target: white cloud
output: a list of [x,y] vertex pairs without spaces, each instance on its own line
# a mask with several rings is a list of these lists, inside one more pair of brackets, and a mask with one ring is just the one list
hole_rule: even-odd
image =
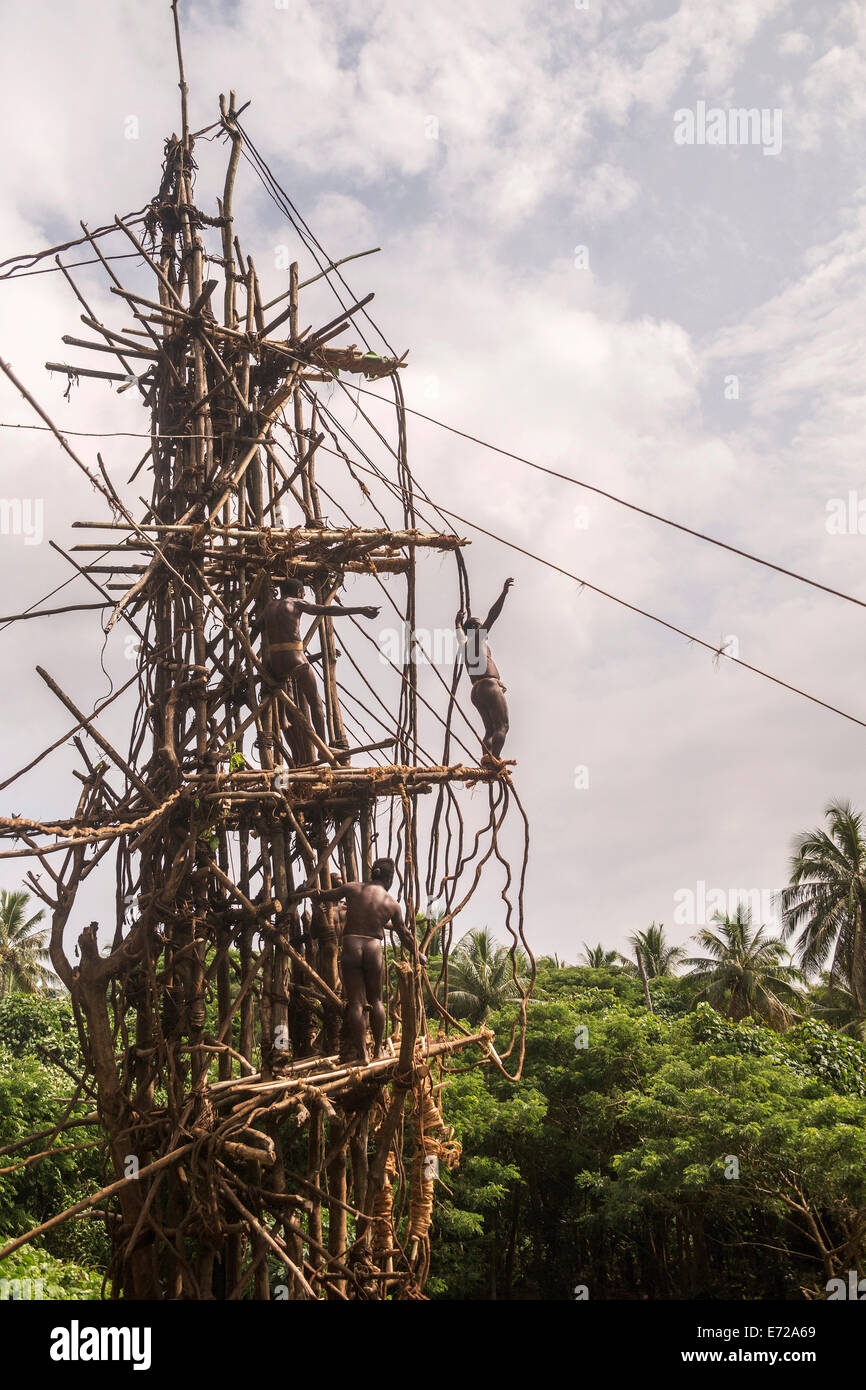
[[779,53],[785,56],[799,56],[809,53],[812,47],[812,42],[808,34],[797,31],[788,31],[780,36],[778,43]]
[[[345,271],[352,286],[376,289],[376,315],[400,351],[412,346],[404,383],[409,403],[513,450],[842,585],[860,588],[860,550],[824,530],[824,500],[861,480],[863,225],[838,139],[826,141],[823,160],[765,188],[747,160],[675,161],[667,115],[683,96],[776,88],[771,53],[820,55],[791,93],[801,125],[823,141],[839,119],[860,118],[862,41],[855,8],[825,20],[808,6],[772,0],[718,6],[615,1],[586,13],[514,1],[494,10],[481,0],[420,7],[352,0],[340,9],[302,0],[285,12],[265,4],[195,6],[184,28],[194,123],[214,120],[219,90],[255,98],[244,122],[332,255],[383,246]],[[573,960],[584,937],[621,945],[626,932],[669,914],[675,889],[698,880],[776,886],[792,834],[817,818],[828,795],[863,792],[852,749],[859,730],[709,655],[477,534],[467,555],[479,606],[510,573],[518,580],[494,646],[513,702],[509,750],[534,829],[528,902],[534,941]],[[860,614],[413,419],[408,436],[416,476],[446,506],[712,642],[737,633],[744,658],[857,712]],[[147,201],[157,184],[163,136],[178,125],[170,26],[130,0],[106,8],[69,0],[46,27],[35,6],[6,15],[5,106],[20,117],[7,166],[0,232],[5,254],[75,234],[79,215],[94,225]],[[66,429],[142,428],[134,399],[82,384],[68,405],[41,363],[72,354],[58,340],[79,330],[79,308],[56,274],[0,285],[0,349]],[[15,679],[7,680],[0,760],[5,770],[69,725],[32,669],[39,660],[85,705],[107,689],[99,664],[101,637],[90,615],[0,633]],[[74,544],[69,521],[102,510],[87,483],[43,435],[4,432],[3,496],[44,489],[47,530]],[[290,233],[244,166],[237,190],[238,233],[274,296],[284,287],[272,247]],[[3,538],[0,571],[11,611],[67,577],[70,569],[47,546],[24,551]],[[69,813],[71,756],[63,749],[13,796],[23,813]],[[434,618],[452,614],[454,580],[447,565],[425,559],[420,601]],[[200,141],[198,194],[204,204],[220,189],[225,148]],[[122,484],[146,443],[106,441],[105,463]],[[742,372],[742,399],[714,412],[707,388],[729,370]],[[120,324],[124,314],[89,269],[79,281],[99,312]],[[599,224],[589,272],[572,267],[582,216]],[[305,323],[334,313],[321,286],[305,295]],[[342,416],[384,467],[389,458],[350,408]],[[30,421],[22,401],[3,389],[2,419]],[[573,790],[574,764],[590,765],[590,791]],[[123,744],[125,713],[118,707],[105,729]],[[105,657],[115,676],[127,670],[120,645]],[[140,140],[123,139],[128,114],[140,117]],[[495,928],[500,906],[493,890],[482,904]],[[589,529],[574,527],[574,506],[587,502]],[[335,464],[322,462],[323,478],[343,484]],[[39,52],[38,88],[24,55]],[[439,119],[438,140],[424,133],[428,116]]]
[[579,189],[577,205],[578,217],[582,213],[591,221],[600,222],[619,215],[632,205],[638,194],[638,183],[622,169],[607,163],[601,163],[593,168]]

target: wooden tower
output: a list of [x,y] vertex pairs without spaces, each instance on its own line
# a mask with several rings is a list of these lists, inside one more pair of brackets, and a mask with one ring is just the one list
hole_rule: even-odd
[[[183,133],[167,140],[161,186],[144,214],[85,235],[116,299],[116,321],[101,322],[65,267],[86,332],[63,339],[89,364],[47,363],[78,382],[93,376],[137,392],[150,415],[151,442],[135,474],[153,477],[149,497],[134,503],[116,487],[101,457],[85,462],[5,364],[4,369],[99,491],[104,514],[75,523],[87,532],[73,561],[108,606],[106,628],[135,633],[137,702],[127,749],[119,751],[46,670],[39,673],[71,715],[82,764],[76,813],[67,820],[2,819],[0,830],[44,868],[27,882],[52,909],[51,958],[75,1008],[87,1067],[64,1125],[99,1122],[106,1136],[106,1186],[90,1200],[112,1213],[108,1295],[149,1299],[422,1297],[437,1170],[460,1154],[442,1115],[443,1064],[461,1048],[468,1063],[502,1065],[489,1030],[462,1027],[447,1012],[447,963],[453,920],[469,901],[485,861],[503,865],[505,920],[516,950],[522,940],[522,871],[511,903],[512,875],[496,838],[515,795],[507,766],[479,764],[480,742],[463,762],[452,760],[457,682],[433,672],[444,714],[422,690],[413,648],[416,570],[428,550],[455,554],[460,597],[468,601],[459,535],[425,526],[408,463],[398,358],[341,343],[370,299],[349,302],[314,332],[302,323],[298,264],[291,265],[289,291],[269,302],[236,234],[232,194],[239,161],[250,146],[231,95],[214,127],[230,151],[224,189],[213,217],[194,204],[195,138],[188,130],[182,64]],[[377,852],[397,859],[401,905],[438,972],[431,980],[416,951],[390,960],[387,990],[389,1056],[366,1064],[340,1062],[342,999],[333,911],[305,903],[304,891],[364,876]],[[339,599],[346,575],[372,575],[410,637],[410,649],[389,673],[398,699],[383,702],[349,649],[377,640],[362,621],[313,619],[303,638],[321,678],[329,739],[317,739],[296,690],[270,680],[262,653],[261,614],[277,580],[300,577],[322,605]],[[395,443],[382,438],[383,467],[355,448],[327,402],[348,380],[393,388]],[[356,526],[320,482],[324,461],[369,498],[388,497],[397,524]],[[75,924],[77,892],[84,879],[114,862],[116,910],[113,927]],[[152,277],[148,294],[124,288],[105,249],[108,236],[135,252]],[[465,836],[455,787],[478,784],[487,820]],[[444,756],[427,753],[425,726],[444,730]],[[441,903],[438,921],[426,909],[433,896]],[[322,273],[343,286],[327,259]]]

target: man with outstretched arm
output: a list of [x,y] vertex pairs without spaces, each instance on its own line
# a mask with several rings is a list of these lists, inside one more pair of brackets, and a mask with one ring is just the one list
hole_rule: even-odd
[[405,924],[399,904],[389,893],[396,867],[390,858],[379,858],[372,865],[369,882],[348,882],[327,890],[313,890],[307,894],[313,901],[323,903],[345,900],[345,922],[342,934],[340,968],[347,1001],[344,1028],[345,1036],[352,1059],[368,1061],[363,1013],[365,1004],[369,1005],[375,1060],[384,1055],[385,1011],[383,1001],[384,973],[384,934],[386,929],[394,933],[410,953],[414,951],[415,942]]
[[273,598],[265,607],[262,617],[265,639],[265,656],[267,669],[274,680],[282,683],[294,677],[297,690],[306,700],[312,724],[319,738],[326,744],[325,714],[312,667],[306,655],[300,633],[301,616],[340,616],[357,615],[374,619],[381,609],[374,606],[343,607],[336,604],[323,605],[308,602],[303,596],[304,587],[300,580],[290,579],[279,583],[280,597]]
[[508,578],[482,624],[472,616],[466,617],[461,609],[456,618],[456,627],[465,634],[464,657],[472,687],[470,699],[482,718],[484,729],[483,745],[485,750],[482,761],[498,760],[509,729],[508,707],[505,698],[505,689],[487,643],[488,632],[500,614],[507,594],[514,582],[513,578]]

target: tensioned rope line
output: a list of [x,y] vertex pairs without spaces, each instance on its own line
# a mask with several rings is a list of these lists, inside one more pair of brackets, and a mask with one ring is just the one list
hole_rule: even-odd
[[[630,510],[710,544],[849,602],[866,608],[866,600],[860,599],[787,568],[643,507],[597,486],[504,449],[408,406],[404,405],[406,411],[453,434],[543,473],[594,493]],[[353,382],[351,388],[385,403],[390,404],[384,397]]]
[[[570,475],[562,474],[490,444],[400,403],[401,408],[443,428],[506,456],[600,494],[629,508],[700,539],[748,559],[753,562],[786,575],[798,581],[862,607],[866,607],[866,601],[857,598],[719,540],[712,538],[665,517],[638,506],[592,485],[583,483]],[[382,401],[383,397],[354,383],[350,389],[337,378],[337,383],[351,399],[351,391],[357,391]],[[417,479],[416,484],[424,497],[444,519],[447,510],[434,503]],[[369,416],[357,406],[361,415],[387,447],[394,453]]]
[[[770,673],[732,656],[723,650],[663,619],[589,583],[574,574],[496,534],[443,506],[431,503],[440,515],[447,515],[503,544],[572,579],[581,585],[608,598],[634,612],[644,616],[710,651],[717,657],[725,656],[730,660],[757,674],[846,719],[866,727],[866,722],[774,676]],[[380,470],[364,466],[356,462],[354,466],[360,470],[387,482]],[[431,501],[424,488],[415,480],[424,499]],[[323,445],[319,445],[326,452],[333,452]],[[861,600],[851,599],[851,601],[860,604]],[[848,598],[848,595],[840,594],[841,597]]]
[[[275,180],[270,177],[266,178],[255,159],[249,155],[242,142],[240,148],[242,157],[250,164],[277,209],[289,222],[302,244],[312,257],[344,312],[349,308],[344,302],[330,277],[331,267],[335,264],[313,237],[306,235],[293,214],[296,210]],[[368,351],[372,350],[369,342],[359,328],[360,335]],[[317,253],[317,248],[325,258],[327,265],[323,265]],[[281,194],[283,201],[276,194]]]
[[[207,434],[173,433],[161,433],[157,435],[151,431],[86,431],[63,429],[59,432],[65,436],[92,438],[112,438],[116,437],[187,441],[209,439],[213,436]],[[0,428],[53,432],[49,426],[14,422],[0,422]],[[254,436],[236,435],[235,439],[239,442],[253,442]]]
[[[345,306],[331,278],[332,271],[348,294],[355,295],[339,268],[339,264],[328,254],[272,171],[243,126],[236,119],[235,124],[243,138],[241,152],[253,166],[264,187],[276,205],[290,221],[299,237],[305,244],[322,272],[341,307]],[[365,307],[360,311],[379,336],[389,352],[396,356],[396,352],[381,329]],[[329,264],[327,270],[319,263],[314,246]],[[370,347],[360,326],[356,324],[360,336],[370,351]],[[243,146],[248,146],[253,155],[251,160]],[[284,202],[281,207],[277,193]]]
[[[23,610],[22,614],[4,621],[0,627],[0,634],[15,621],[17,616],[22,616],[33,613],[36,608],[80,577],[82,572],[79,570],[50,591],[34,601],[31,605]],[[94,563],[108,555],[109,551],[107,549],[95,557]]]
[[[536,462],[490,443],[404,404],[402,409],[449,432],[536,470],[591,492],[639,514],[799,582],[866,609],[866,601],[759,556],[627,500],[602,488]],[[110,432],[63,430],[63,434],[75,437],[131,437],[152,438],[150,434],[119,431]],[[5,422],[0,422],[0,428],[44,430],[49,427]],[[353,383],[350,391],[358,391],[380,401],[385,401],[384,397]],[[187,435],[164,435],[160,437],[188,439]]]
[[[24,253],[10,257],[0,262],[0,280],[15,279],[28,272],[41,260],[53,255],[105,236],[115,235],[121,228],[114,221],[85,235],[34,253]],[[135,225],[145,219],[148,209],[146,207],[134,213],[127,214],[124,220],[128,225]],[[138,253],[126,253],[133,256]]]
[[[603,497],[634,512],[800,582],[866,609],[866,600],[860,599],[733,545],[631,502],[602,488],[504,449],[414,408],[406,406],[401,400],[402,409],[459,437],[546,474]],[[236,120],[235,124],[242,137],[241,152],[256,172],[263,186],[279,209],[286,215],[299,237],[307,246],[343,308],[343,302],[331,280],[332,270],[348,293],[354,293],[345,279],[275,176],[246,130]],[[392,353],[393,349],[370,314],[364,309],[364,316],[377,332]],[[381,401],[383,397],[368,389],[353,383],[353,389]],[[317,248],[330,264],[323,269],[313,248]],[[94,235],[101,235],[114,228],[102,228]],[[12,260],[38,259],[31,257],[19,257]],[[248,145],[251,155],[247,155],[244,145]]]
[[[393,483],[381,470],[377,469],[374,463],[364,451],[352,441],[350,441],[362,454],[369,465],[369,467],[366,471],[372,475],[380,479],[390,493],[398,498],[402,495],[397,484]],[[400,609],[395,602],[387,586],[384,584],[380,575],[374,573],[373,577],[381,590],[384,598],[391,606],[402,623],[408,624],[407,614]],[[345,509],[327,490],[323,485],[320,480],[317,480],[317,485],[319,492],[323,494],[342,514],[348,522],[350,526],[357,526],[357,524]],[[457,701],[452,692],[452,701],[453,705],[461,716],[473,736],[478,737],[477,731],[473,726],[465,710],[459,701]],[[349,469],[350,473],[352,472],[352,465],[344,451],[338,449],[329,449],[320,444],[320,448],[336,457],[341,457]],[[440,716],[436,713],[436,717],[445,725],[449,738],[453,737],[460,746],[470,757],[472,756],[465,744],[461,741],[457,735],[450,730],[447,721],[442,721]],[[364,677],[351,655],[346,648],[344,643],[344,650],[351,663],[377,699],[379,699],[377,692],[369,684]],[[434,665],[431,664],[431,669],[437,678],[447,691],[447,684]],[[419,744],[418,746],[420,750],[424,755],[432,760],[431,756],[423,746]],[[332,431],[328,431],[333,439],[335,444],[339,444]],[[413,649],[417,643],[417,639],[413,637]],[[393,719],[383,702],[380,700],[390,717]],[[354,626],[359,626],[353,618]],[[335,420],[335,417],[331,416],[338,425],[340,423]],[[325,415],[330,415],[330,412],[325,411]],[[284,421],[283,422],[286,428],[289,428]],[[367,500],[372,501],[371,495]],[[280,444],[279,447],[284,448],[286,447]],[[375,510],[379,511],[378,506]],[[382,516],[381,511],[378,515]],[[344,427],[340,426],[341,430]],[[426,498],[426,493],[423,494]],[[358,482],[357,478],[355,481]]]
[[[475,523],[452,510],[436,504],[436,512],[443,513],[569,578],[581,585],[640,615],[645,617],[711,652],[717,657],[725,656],[734,663],[848,720],[866,728],[866,722],[751,664],[733,656],[703,639],[696,636],[662,618],[584,580],[567,570]],[[395,486],[375,467],[366,467],[355,460],[354,467],[386,483],[391,489]],[[319,444],[321,451],[344,457],[323,444]],[[421,494],[429,501],[424,488],[420,487]]]
[[[731,655],[721,648],[614,594],[595,585],[566,569],[478,524],[438,503],[437,508],[461,523],[548,568],[572,580],[581,586],[606,598],[630,611],[646,618],[710,652],[717,657],[722,657],[853,723],[866,728],[866,721],[826,702],[760,668]],[[355,467],[374,476],[373,471],[355,462]],[[318,447],[330,453],[323,444]]]
[[[628,509],[710,544],[826,593],[865,608],[866,602],[794,571],[633,503],[608,491],[499,447],[406,405],[401,401],[402,409],[471,442],[558,479],[592,492]],[[275,204],[280,207],[280,197],[284,203],[282,210],[318,262],[310,242],[329,260],[328,255],[272,172],[246,131],[236,122],[245,142],[253,153],[249,160]],[[395,351],[367,310],[362,309],[364,316],[375,329],[391,352]],[[354,383],[353,389],[382,401],[379,394]],[[334,266],[338,279],[348,292],[353,293],[340,271]],[[345,307],[327,272],[326,277],[341,306]]]
[[[690,633],[674,624],[615,595],[594,585],[560,566],[506,539],[446,507],[436,503],[436,510],[485,535],[537,562],[571,579],[584,587],[605,597],[629,610],[647,618],[691,642],[696,644],[711,652],[718,657],[722,656],[740,666],[792,692],[813,703],[832,712],[849,721],[866,728],[866,722],[788,683],[766,671],[731,655],[703,639]],[[363,465],[355,461],[353,466],[359,470],[383,481],[383,475],[378,471]],[[861,606],[866,606],[862,601],[832,589],[826,589],[831,593]],[[806,583],[822,589],[827,587],[788,571],[781,571]],[[34,603],[32,607],[51,596],[77,576],[71,576],[69,580]],[[344,457],[337,452],[321,443],[318,448],[337,457]],[[773,568],[781,568],[764,561],[757,561]],[[714,544],[722,545],[725,544],[715,540]],[[427,496],[422,487],[422,495]],[[485,446],[494,449],[496,446]],[[74,433],[69,431],[63,433]],[[677,523],[668,523],[674,525]]]
[[[25,270],[15,274],[0,276],[2,280],[16,281],[29,276],[60,272],[64,268],[57,264],[56,266],[44,267],[36,269]],[[65,268],[69,269],[89,265],[97,265],[102,263],[98,257],[74,262],[65,263]],[[105,256],[104,261],[113,261],[132,258],[141,259],[139,251]]]
[[[458,436],[501,455],[595,493],[648,517],[761,565],[865,608],[866,601],[858,599],[726,543],[638,506],[602,489],[503,449],[424,413],[403,404],[403,409]],[[649,612],[589,583],[573,573],[514,543],[438,504],[435,509],[441,514],[448,515],[477,531],[558,572],[587,588],[650,620],[703,647],[718,656],[724,655],[733,662],[850,721],[866,728],[866,722],[799,689],[763,670],[728,654],[708,642]],[[353,389],[382,401],[382,396],[355,383]],[[378,476],[373,471],[355,463],[359,470]],[[278,190],[289,200],[277,183]],[[268,169],[270,180],[276,182]],[[346,283],[340,274],[341,283]],[[422,495],[427,496],[422,487]],[[334,452],[325,448],[325,452]]]

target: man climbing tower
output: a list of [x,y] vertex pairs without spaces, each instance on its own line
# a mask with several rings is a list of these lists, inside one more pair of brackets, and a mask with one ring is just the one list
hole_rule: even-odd
[[300,635],[301,616],[337,616],[358,615],[374,619],[381,609],[374,606],[343,607],[336,604],[323,605],[311,603],[303,598],[304,586],[299,580],[290,579],[279,583],[280,597],[274,597],[265,607],[263,615],[266,666],[272,678],[281,684],[293,678],[298,692],[306,702],[313,728],[324,744],[327,740],[324,711],[313,670],[306,655]]
[[[341,1060],[368,1060],[365,1035],[364,1006],[369,1005],[375,1059],[384,1055],[383,1045],[385,1018],[383,999],[384,973],[384,933],[386,929],[394,933],[409,952],[414,951],[415,941],[405,925],[400,907],[389,891],[394,878],[395,866],[393,860],[382,857],[374,862],[368,883],[350,882],[325,890],[316,890],[307,894],[314,902],[323,903],[345,899],[346,909],[342,938],[340,967],[347,1002],[344,1026],[346,1049],[350,1055]],[[426,957],[419,956],[423,965]]]
[[509,727],[508,707],[504,697],[506,688],[501,681],[498,669],[491,655],[487,640],[488,632],[500,614],[507,594],[515,581],[508,577],[482,625],[475,617],[466,617],[461,609],[456,618],[456,627],[464,633],[464,658],[472,686],[471,701],[481,716],[484,727],[484,753],[482,763],[499,758]]

